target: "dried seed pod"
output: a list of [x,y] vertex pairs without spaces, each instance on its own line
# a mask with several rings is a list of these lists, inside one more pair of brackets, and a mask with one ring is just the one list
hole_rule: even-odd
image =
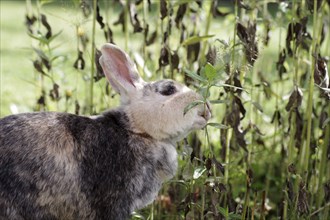
[[78,115],[79,115],[80,107],[78,100],[76,100],[75,103],[75,114]]
[[113,33],[111,29],[107,23],[106,24],[106,25],[104,29],[104,33],[106,41],[113,44],[114,42],[113,37]]
[[288,172],[295,175],[296,173],[296,169],[294,164],[292,162],[288,167]]
[[32,28],[33,24],[37,21],[37,19],[33,14],[30,18],[30,16],[26,14],[25,19],[25,24],[29,32],[29,33],[33,34],[33,30]]
[[176,51],[172,54],[171,55],[171,68],[172,70],[177,69],[178,69],[179,65],[179,61],[180,61],[179,57]]
[[178,29],[180,27],[180,23],[181,23],[184,16],[186,12],[187,7],[187,3],[183,3],[185,4],[180,4],[180,5],[175,18],[175,22]]
[[214,164],[218,171],[219,171],[224,175],[225,170],[223,165],[218,161],[217,161],[215,157],[212,158],[212,163]]
[[47,23],[47,19],[46,15],[42,14],[41,13],[41,17],[40,20],[43,26],[47,29],[47,34],[46,32],[45,38],[48,39],[52,37],[52,31],[50,26],[48,22]]
[[212,160],[209,158],[207,158],[205,162],[205,166],[207,170],[210,170],[212,167]]
[[166,16],[167,18],[168,12],[167,8],[167,4],[166,0],[160,0],[160,12],[162,21]]
[[284,63],[286,58],[286,52],[284,48],[279,54],[279,57],[277,62],[276,63],[276,68],[278,71],[280,78],[282,79],[283,72],[284,73],[288,72],[287,71],[285,65],[284,67]]
[[53,88],[50,90],[49,95],[52,101],[58,101],[60,100],[59,89],[59,85],[55,83],[53,84]]
[[238,22],[236,27],[238,36],[243,43],[245,50],[245,55],[248,62],[252,65],[253,65],[255,61],[258,57],[258,48],[256,39],[256,23],[252,23],[248,22],[248,24],[246,28],[242,23]]
[[97,1],[96,16],[96,20],[99,24],[102,30],[105,26],[105,24],[103,22],[103,18],[100,14],[99,1]]
[[285,108],[287,112],[288,111],[292,111],[291,110],[299,108],[301,106],[303,95],[303,93],[300,88],[296,86],[294,90],[292,92],[290,96],[289,101]]
[[40,60],[36,59],[37,60],[33,61],[34,68],[40,73],[44,75],[48,75],[44,72],[43,68],[43,64]]
[[169,55],[170,53],[168,49],[164,46],[161,50],[160,54],[159,63],[159,68],[164,67],[162,66],[167,66],[169,63]]
[[227,190],[226,186],[222,183],[217,183],[216,185],[220,192],[220,193],[224,193],[228,191]]
[[300,22],[292,23],[291,22],[288,26],[286,41],[286,46],[288,53],[289,57],[290,56],[294,55],[291,47],[291,42],[294,41],[295,41],[296,46],[295,48],[296,50],[300,44],[304,49],[309,50],[309,43],[306,42],[307,39],[312,39],[310,34],[307,31],[307,25],[308,17],[305,17],[301,19]]
[[314,59],[316,59],[314,73],[314,81],[319,87],[324,88],[329,88],[329,78],[327,66],[327,60],[319,55]]
[[120,13],[118,18],[117,21],[116,21],[112,24],[116,26],[120,24],[122,25],[122,32],[125,32],[126,31],[125,16],[125,12],[123,8],[121,12],[122,13]]
[[247,180],[248,185],[251,186],[251,185],[253,181],[253,170],[250,168],[246,170]]
[[78,57],[75,62],[74,64],[74,68],[82,70],[85,68],[85,62],[83,56],[83,52],[81,51],[78,52]]
[[129,4],[129,8],[130,20],[133,27],[133,32],[135,33],[144,31],[143,30],[143,29],[138,18],[138,15],[136,11],[136,7],[135,4],[131,4],[133,3]]
[[271,123],[274,123],[275,121],[276,120],[279,124],[280,126],[282,123],[281,114],[279,110],[275,110],[275,111],[272,118]]
[[211,7],[212,7],[212,13],[213,17],[224,17],[228,15],[229,14],[228,12],[226,13],[221,12],[218,8],[218,2],[217,0],[213,0]]
[[94,80],[97,81],[106,76],[104,74],[103,71],[102,66],[100,64],[99,60],[102,54],[101,51],[96,48],[95,49],[95,55],[94,60],[96,68],[96,76],[94,76]]
[[214,66],[216,62],[217,58],[217,49],[215,47],[211,46],[210,46],[207,55],[206,53],[206,58],[207,62],[208,62]]

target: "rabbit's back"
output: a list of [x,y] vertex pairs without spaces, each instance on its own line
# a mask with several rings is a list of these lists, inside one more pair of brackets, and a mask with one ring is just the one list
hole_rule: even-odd
[[177,167],[176,158],[176,152],[173,146],[165,144],[156,143],[147,136],[129,131],[128,120],[124,112],[118,111],[111,111],[94,119],[61,113],[35,113],[10,116],[0,120],[0,218],[19,219],[19,215],[25,219],[126,219],[133,210],[140,208],[153,201],[164,180],[173,176]]
[[[89,202],[85,194],[81,189],[80,166],[83,152],[74,136],[69,132],[66,124],[61,121],[61,117],[73,117],[70,115],[55,113],[30,113],[26,114],[13,115],[0,120],[0,217],[12,219],[19,219],[19,216],[25,219],[54,219],[58,218],[67,219],[76,219],[80,217],[86,220],[91,215]],[[81,212],[77,212],[77,208],[87,211]]]

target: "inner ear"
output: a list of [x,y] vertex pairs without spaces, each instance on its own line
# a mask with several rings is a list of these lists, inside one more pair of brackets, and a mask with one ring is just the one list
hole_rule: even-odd
[[139,78],[137,72],[136,74],[135,64],[130,59],[123,51],[114,49],[113,48],[105,47],[106,48],[102,48],[102,53],[104,57],[103,61],[105,62],[105,65],[109,64],[109,69],[111,72],[104,71],[107,77],[111,84],[111,80],[119,80],[117,81],[123,80],[135,87],[133,80],[136,80],[136,78]]

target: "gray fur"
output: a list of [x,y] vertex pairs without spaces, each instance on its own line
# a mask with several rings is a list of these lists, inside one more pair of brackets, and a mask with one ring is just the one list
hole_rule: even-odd
[[168,158],[168,148],[174,148],[170,142],[157,142],[144,135],[132,133],[129,127],[129,121],[125,114],[117,109],[106,113],[94,119],[62,113],[29,113],[10,116],[0,119],[0,219],[126,219],[134,209],[140,208],[154,200],[163,181],[173,176],[178,163]]
[[0,119],[0,220],[52,220],[127,219],[134,210],[139,209],[151,203],[156,197],[163,182],[173,177],[177,168],[177,154],[175,148],[175,142],[185,136],[192,130],[204,127],[211,115],[209,108],[205,109],[201,104],[184,115],[183,110],[191,102],[200,99],[199,95],[183,85],[171,80],[163,80],[151,83],[144,82],[139,76],[134,63],[123,50],[112,44],[106,44],[101,49],[102,53],[100,63],[108,80],[112,86],[121,96],[121,106],[95,117],[80,116],[66,113],[44,112],[13,115]]

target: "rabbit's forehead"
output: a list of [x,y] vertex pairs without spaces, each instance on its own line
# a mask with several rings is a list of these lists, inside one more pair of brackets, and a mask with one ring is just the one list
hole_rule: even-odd
[[169,87],[174,87],[178,90],[180,90],[185,86],[173,80],[169,79],[163,79],[165,80],[161,80],[154,82],[150,83],[150,86],[153,90],[157,92],[157,91],[161,91],[168,88]]

